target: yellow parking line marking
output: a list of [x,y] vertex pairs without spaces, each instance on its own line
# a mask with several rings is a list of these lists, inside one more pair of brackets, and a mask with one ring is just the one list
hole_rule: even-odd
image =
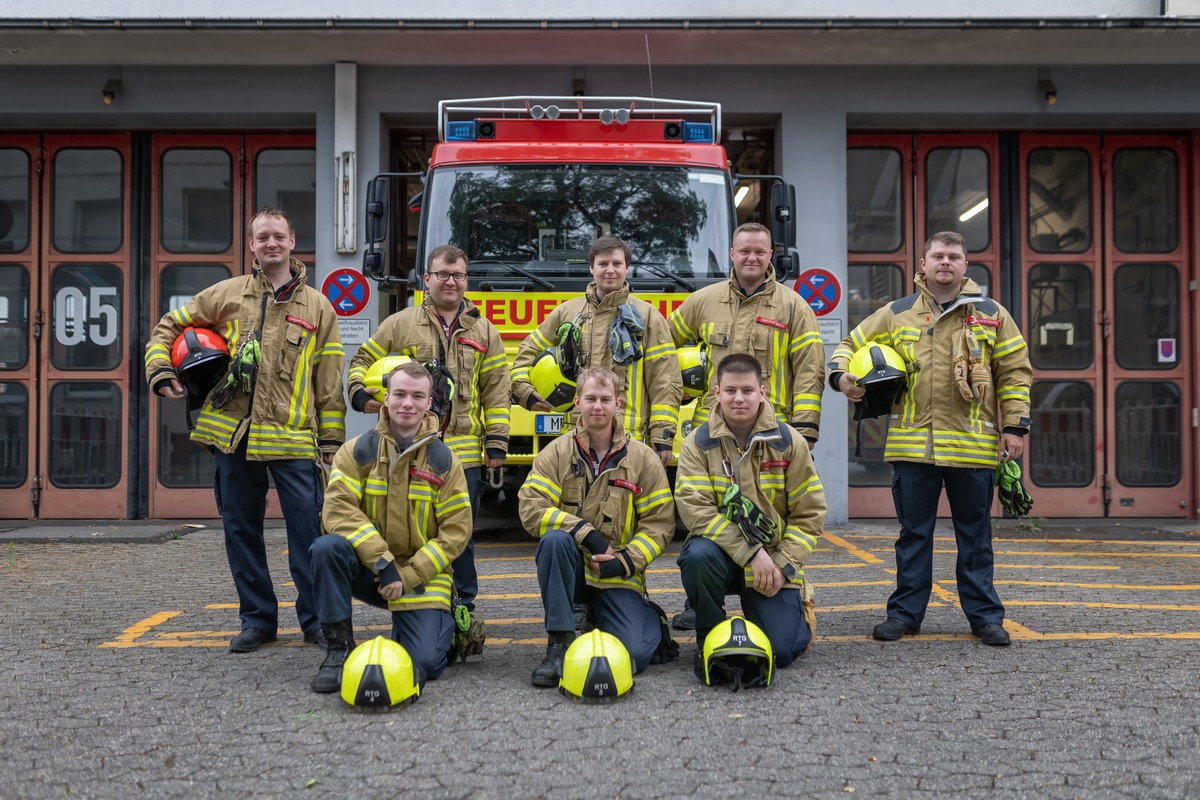
[[1074,583],[1046,581],[996,580],[995,585],[1038,586],[1047,586],[1077,588],[1118,589],[1158,591],[1195,591],[1200,590],[1200,585],[1154,585],[1120,584]]
[[[1058,538],[1054,539],[1042,538],[1031,539],[1027,538],[1015,538],[993,537],[993,543],[1028,544],[1032,542],[1040,544],[1087,544],[1145,546],[1167,546],[1200,547],[1200,541],[1144,540],[1116,540],[1081,538]],[[895,540],[896,534],[847,533],[845,538],[886,539]],[[935,536],[934,541],[954,542],[955,538],[951,536]]]
[[1191,612],[1200,611],[1200,605],[1145,604],[1077,601],[1003,600],[1004,606],[1030,606],[1080,607],[1102,609],[1150,610],[1163,611],[1182,611]]
[[855,545],[838,536],[825,531],[822,536],[830,542],[846,550],[855,556],[870,564],[878,563],[882,563],[882,559]]
[[[1017,550],[1011,551],[995,550],[993,555],[1016,556],[1037,556],[1061,558],[1108,558],[1112,559],[1127,558],[1147,558],[1164,559],[1187,558],[1200,558],[1200,553],[1144,553],[1125,551],[1104,552],[1100,551],[1031,551]],[[952,548],[940,549],[935,547],[934,554],[956,554],[958,549]],[[879,552],[892,552],[891,548],[875,548]]]
[[931,586],[931,594],[939,598],[952,606],[958,606],[958,598],[956,593],[942,586],[940,582],[934,581]]
[[1119,570],[1123,568],[1118,565],[1061,565],[1039,564],[995,564],[996,569],[1047,569],[1091,571],[1098,570]]
[[159,612],[127,628],[118,636],[114,642],[102,643],[98,648],[122,647],[134,643],[137,638],[147,633],[158,625],[184,613],[176,611],[169,611],[165,612]]

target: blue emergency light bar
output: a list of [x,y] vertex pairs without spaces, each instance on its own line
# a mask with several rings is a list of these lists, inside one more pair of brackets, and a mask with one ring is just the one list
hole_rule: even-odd
[[470,121],[457,121],[448,123],[446,129],[446,141],[476,141],[477,137],[476,132],[476,122],[472,120]]
[[688,143],[714,143],[714,138],[713,127],[711,123],[704,123],[684,122],[683,140]]

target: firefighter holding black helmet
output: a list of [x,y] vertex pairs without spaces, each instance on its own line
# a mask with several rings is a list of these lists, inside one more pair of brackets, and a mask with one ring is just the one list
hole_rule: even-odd
[[986,645],[1005,646],[1012,640],[1004,628],[1004,608],[995,589],[990,513],[997,463],[1020,459],[1030,424],[1030,390],[1032,374],[1026,343],[1014,319],[1004,307],[982,294],[978,285],[966,277],[966,246],[961,234],[940,231],[927,240],[916,279],[917,292],[881,308],[857,326],[834,351],[829,368],[829,385],[859,404],[871,399],[872,381],[861,381],[863,366],[875,364],[873,350],[900,356],[907,377],[905,390],[895,396],[890,408],[884,459],[893,464],[893,496],[901,531],[895,546],[898,585],[887,603],[887,619],[872,628],[873,638],[889,641],[920,632],[932,586],[933,534],[943,484],[949,500],[958,548],[956,576],[960,601],[973,633]]

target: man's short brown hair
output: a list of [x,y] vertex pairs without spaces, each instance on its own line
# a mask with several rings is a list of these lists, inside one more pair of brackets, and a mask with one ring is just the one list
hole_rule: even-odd
[[253,238],[254,232],[254,224],[259,218],[266,217],[276,217],[281,218],[286,222],[290,236],[295,238],[295,229],[292,220],[283,210],[270,206],[264,206],[252,216],[247,224],[246,234],[248,238]]
[[440,245],[430,252],[427,260],[426,273],[430,272],[433,267],[433,263],[438,260],[447,265],[456,263],[461,260],[465,266],[469,263],[466,253],[461,249],[453,245]]
[[402,372],[414,378],[423,378],[428,380],[430,393],[432,394],[433,380],[432,375],[422,364],[411,361],[400,364],[384,376],[383,384],[386,389],[390,390],[390,381],[392,376],[398,372]]
[[771,230],[762,224],[755,222],[748,222],[740,225],[735,229],[731,238],[731,244],[739,234],[756,234],[761,233],[766,234],[773,245],[773,238]]
[[951,231],[943,231],[932,234],[925,243],[922,253],[922,258],[925,257],[934,243],[937,242],[947,246],[959,246],[966,253],[967,249],[964,237],[959,233]]
[[614,235],[606,235],[597,239],[589,249],[588,258],[589,267],[594,265],[595,260],[599,255],[618,250],[624,254],[626,266],[632,264],[632,254],[631,250],[624,240]]
[[598,367],[592,367],[584,370],[578,377],[576,381],[576,388],[577,394],[581,393],[587,382],[593,380],[603,385],[612,387],[615,393],[619,393],[621,382],[616,373],[609,369]]
[[763,385],[763,372],[760,363],[753,357],[745,353],[733,353],[722,358],[717,367],[715,383],[719,385],[721,380],[726,373],[747,374],[753,374],[756,378],[759,385]]

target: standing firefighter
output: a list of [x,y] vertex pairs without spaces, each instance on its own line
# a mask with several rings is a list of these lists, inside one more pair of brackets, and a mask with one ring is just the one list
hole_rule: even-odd
[[[421,306],[407,308],[385,319],[352,359],[349,374],[349,392],[352,406],[359,411],[376,414],[382,405],[363,384],[369,366],[390,354],[403,354],[425,365],[435,362],[447,370],[453,384],[453,397],[449,409],[433,409],[443,417],[441,428],[443,440],[463,465],[474,516],[478,514],[482,489],[482,467],[497,468],[504,464],[509,443],[510,383],[506,353],[498,331],[465,296],[468,278],[467,254],[455,246],[443,245],[430,252],[424,277],[428,291]],[[478,587],[473,541],[469,539],[466,548],[453,564],[453,571],[460,602],[473,611]]]
[[648,302],[632,297],[626,278],[632,255],[628,245],[617,236],[602,236],[589,249],[589,264],[593,280],[582,297],[572,298],[554,308],[544,321],[521,343],[513,368],[513,399],[529,410],[552,411],[554,407],[538,394],[530,380],[530,369],[541,352],[555,346],[560,363],[570,378],[587,367],[609,368],[620,377],[623,397],[622,426],[631,438],[650,444],[665,466],[671,458],[683,389],[676,349],[664,316]]
[[848,369],[857,352],[868,351],[857,360],[875,372],[886,373],[889,359],[898,354],[896,372],[902,360],[908,384],[891,401],[884,458],[893,465],[892,493],[901,530],[895,545],[897,585],[887,603],[887,620],[873,627],[872,636],[884,641],[919,633],[931,592],[935,522],[943,484],[949,501],[957,543],[956,579],[960,601],[972,631],[985,645],[1010,645],[1010,637],[1003,627],[1004,610],[993,583],[994,562],[990,514],[997,462],[1019,459],[1029,427],[1031,370],[1026,344],[1014,320],[1001,305],[983,295],[975,282],[965,277],[967,265],[964,237],[954,232],[939,232],[926,241],[916,281],[918,292],[882,307],[856,327],[834,351],[829,368],[829,384],[865,407],[874,404],[873,385]]
[[203,402],[190,439],[215,454],[215,501],[224,524],[226,551],[238,596],[242,631],[230,642],[230,652],[251,652],[277,637],[278,605],[268,568],[263,530],[269,474],[273,478],[286,521],[290,569],[297,591],[296,611],[306,642],[320,642],[320,631],[313,599],[308,558],[309,546],[318,538],[325,477],[318,458],[330,462],[344,438],[343,352],[334,310],[326,297],[306,284],[306,265],[289,257],[295,245],[295,230],[285,212],[269,207],[261,209],[249,222],[249,248],[255,255],[251,274],[226,279],[198,293],[183,306],[167,313],[154,329],[146,351],[146,375],[152,391],[171,400],[186,396],[172,364],[169,347],[186,328],[210,328],[225,338],[233,361]]
[[331,693],[339,689],[344,662],[354,646],[351,598],[392,611],[392,638],[402,644],[425,679],[436,680],[447,665],[455,628],[451,613],[451,563],[462,551],[471,534],[471,508],[462,466],[438,437],[439,420],[431,411],[433,378],[424,366],[410,361],[399,366],[385,380],[384,411],[375,429],[344,444],[334,459],[322,520],[326,533],[312,545],[313,576],[321,624],[328,643],[325,660],[310,685],[314,692]]
[[747,354],[732,354],[722,359],[716,370],[716,402],[709,420],[691,433],[681,450],[675,496],[680,515],[689,532],[678,562],[688,602],[696,609],[698,650],[695,666],[697,676],[705,680],[702,650],[709,632],[725,619],[724,596],[738,593],[747,620],[762,628],[770,642],[776,666],[786,667],[809,646],[815,625],[812,587],[806,579],[803,566],[821,534],[827,510],[823,489],[808,447],[791,427],[778,421],[769,403],[758,362]]
[[556,687],[562,675],[563,657],[574,636],[573,604],[587,601],[596,628],[616,636],[628,651],[637,674],[656,657],[673,658],[676,652],[659,609],[646,599],[644,571],[668,544],[674,531],[674,504],[664,468],[650,447],[627,436],[617,415],[621,404],[617,376],[609,370],[593,368],[580,375],[576,400],[576,428],[552,441],[534,460],[531,473],[519,493],[521,521],[528,532],[540,539],[535,556],[549,642],[544,662],[532,672],[533,686]]

